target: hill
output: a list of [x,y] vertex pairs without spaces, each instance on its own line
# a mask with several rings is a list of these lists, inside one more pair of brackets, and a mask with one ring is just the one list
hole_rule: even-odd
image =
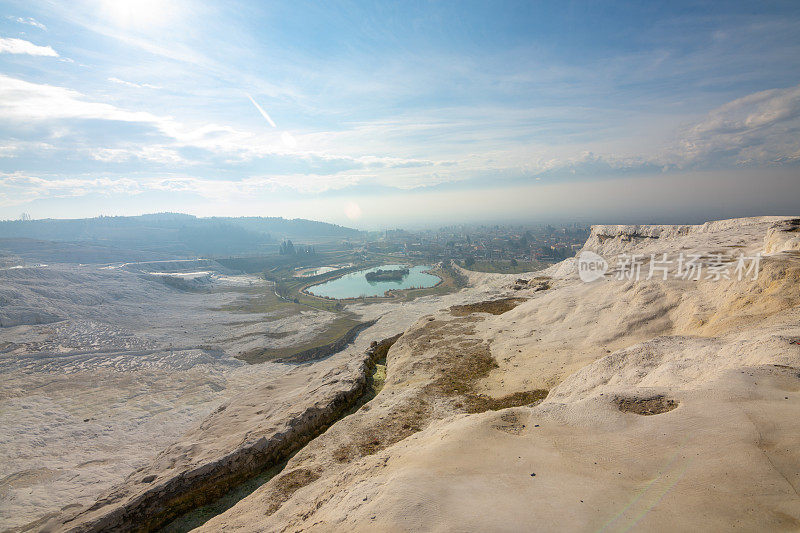
[[[226,256],[240,254],[262,254],[276,251],[279,240],[288,238],[310,243],[335,239],[346,239],[358,237],[360,233],[356,230],[332,224],[302,219],[289,220],[276,217],[219,217],[203,218],[177,213],[160,213],[139,216],[99,217],[88,219],[51,219],[20,221],[0,221],[0,238],[12,252],[21,242],[11,242],[6,239],[24,239],[76,243],[95,246],[85,262],[91,262],[91,257],[141,257],[136,252],[160,254],[152,257]],[[49,260],[58,261],[57,256],[53,255]],[[107,248],[98,252],[97,246]]]

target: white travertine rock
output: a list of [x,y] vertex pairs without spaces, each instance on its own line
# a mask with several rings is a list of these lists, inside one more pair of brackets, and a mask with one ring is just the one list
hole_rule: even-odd
[[[611,271],[600,282],[584,283],[568,272],[570,261],[532,275],[551,275],[553,288],[543,291],[510,290],[515,277],[471,276],[471,280],[498,284],[497,296],[523,296],[529,299],[501,315],[432,316],[441,328],[469,326],[473,333],[453,335],[429,328],[423,320],[405,333],[388,354],[388,383],[365,412],[343,419],[289,462],[284,480],[278,476],[202,527],[200,531],[428,531],[635,530],[639,531],[750,530],[794,531],[800,527],[800,258],[793,254],[777,254],[762,258],[758,279],[683,279],[617,280]],[[393,407],[429,380],[450,370],[443,358],[438,367],[429,365],[444,353],[456,361],[465,354],[471,338],[485,342],[498,366],[472,384],[474,391],[496,399],[545,386],[551,393],[540,405],[469,414],[446,410],[454,399],[442,395],[414,434],[343,463],[336,459],[337,446],[349,446],[352,433],[385,423]],[[586,247],[608,255],[694,252],[730,256],[759,253],[776,217],[713,222],[698,226],[594,228]],[[620,406],[662,400],[677,408],[649,416],[619,410]],[[287,480],[299,469],[315,473],[286,494]]]
[[[331,394],[359,380],[365,343],[405,331],[387,355],[387,384],[375,398],[304,446],[274,478],[199,529],[203,531],[406,531],[637,530],[641,531],[750,530],[796,531],[800,526],[800,265],[788,216],[715,221],[695,226],[595,226],[584,248],[608,258],[611,268],[600,280],[586,284],[577,277],[574,258],[533,274],[507,275],[467,272],[471,287],[448,297],[416,300],[409,305],[352,305],[366,319],[379,318],[378,323],[361,335],[353,348],[323,362],[263,379],[263,384],[244,389],[222,409],[201,420],[195,417],[155,458],[135,464],[140,470],[109,492],[121,496],[103,501],[75,522],[63,522],[79,509],[64,510],[47,526],[55,530],[99,530],[104,523],[91,518],[112,515],[138,494],[140,473],[157,486],[193,472],[206,477],[250,441],[286,432],[282,428],[303,422],[308,406],[324,406]],[[764,252],[757,278],[682,279],[671,269],[667,279],[618,280],[617,254],[685,254],[718,255],[731,264],[739,254],[750,256]],[[447,311],[449,305],[511,297],[523,300],[502,314]],[[662,402],[676,408],[647,417],[620,407]],[[551,392],[539,405],[525,405],[526,394],[542,388]],[[537,283],[512,289],[516,277],[547,279],[546,291]],[[497,411],[483,409],[517,405]]]
[[769,229],[765,237],[764,244],[764,253],[768,254],[793,251],[795,252],[800,251],[800,219],[792,219],[786,221],[778,222]]

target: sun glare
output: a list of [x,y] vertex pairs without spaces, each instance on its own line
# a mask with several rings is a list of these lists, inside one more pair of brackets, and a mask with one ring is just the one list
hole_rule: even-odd
[[157,26],[162,26],[172,20],[177,6],[175,2],[160,0],[101,0],[101,11],[103,16],[115,25],[119,27],[142,29]]
[[346,204],[344,208],[344,212],[348,219],[354,221],[360,219],[362,215],[362,211],[359,205],[355,201],[351,201]]

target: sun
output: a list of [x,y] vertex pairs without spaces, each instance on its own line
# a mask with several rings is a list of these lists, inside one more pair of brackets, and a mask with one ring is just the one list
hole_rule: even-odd
[[102,16],[118,27],[142,29],[163,26],[173,19],[178,2],[167,0],[100,0]]
[[346,204],[344,208],[344,212],[348,219],[355,221],[361,218],[362,214],[362,211],[359,205],[355,201],[351,201]]

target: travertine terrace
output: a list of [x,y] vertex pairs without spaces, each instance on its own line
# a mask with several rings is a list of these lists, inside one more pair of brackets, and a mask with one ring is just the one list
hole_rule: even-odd
[[[225,389],[162,439],[149,458],[142,454],[94,493],[96,504],[58,510],[34,527],[51,531],[134,530],[142,519],[181,503],[177,497],[225,472],[255,470],[268,461],[259,450],[275,450],[296,438],[297,450],[280,471],[254,492],[200,528],[204,531],[338,531],[705,530],[797,530],[800,526],[800,260],[796,219],[766,217],[713,222],[698,226],[595,226],[584,248],[607,258],[610,267],[604,278],[587,284],[579,279],[573,259],[525,276],[470,274],[470,287],[448,297],[421,299],[408,304],[351,305],[366,319],[379,319],[348,349],[323,361],[289,368],[278,365],[242,367],[259,379]],[[683,279],[674,271],[638,281],[618,275],[625,266],[618,254],[641,254],[646,274],[651,256],[703,254],[702,264],[736,264],[737,257],[761,255],[758,276]],[[402,333],[386,354],[386,384],[376,396],[353,412],[339,412],[370,373],[369,343]],[[32,485],[46,487],[47,479],[36,479]]]

